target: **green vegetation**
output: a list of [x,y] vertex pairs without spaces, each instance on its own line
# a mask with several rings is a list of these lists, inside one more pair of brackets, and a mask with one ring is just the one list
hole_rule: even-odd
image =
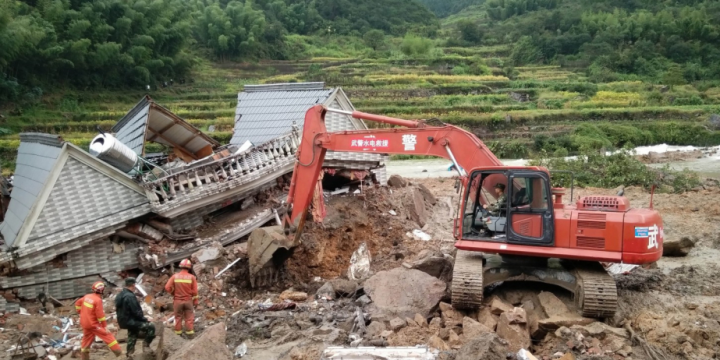
[[720,130],[708,119],[720,111],[720,27],[720,5],[710,0],[595,0],[354,0],[153,0],[96,0],[88,3],[71,0],[16,1],[0,0],[0,158],[4,171],[12,169],[20,131],[38,131],[62,134],[64,138],[85,148],[99,126],[107,130],[146,93],[205,132],[224,143],[231,137],[238,91],[246,84],[315,81],[342,87],[359,110],[403,118],[438,119],[475,133],[501,158],[527,158],[542,154],[560,157],[664,143],[701,146],[720,145]]
[[[621,186],[639,186],[649,189],[654,185],[659,187],[659,191],[682,193],[702,184],[696,173],[686,171],[675,171],[668,168],[656,169],[648,167],[627,151],[623,151],[607,156],[599,152],[587,151],[575,159],[553,158],[541,153],[539,158],[533,160],[529,163],[534,166],[543,166],[551,170],[571,171],[574,175],[576,184],[582,187],[596,187],[611,188]],[[553,186],[569,186],[569,175],[556,172],[553,176]]]

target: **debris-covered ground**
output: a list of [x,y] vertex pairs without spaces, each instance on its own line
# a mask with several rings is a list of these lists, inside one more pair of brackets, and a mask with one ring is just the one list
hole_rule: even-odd
[[[286,266],[279,281],[271,288],[250,289],[248,278],[246,243],[223,247],[215,243],[193,254],[200,285],[201,300],[196,312],[196,328],[201,335],[190,342],[165,330],[163,347],[171,359],[184,359],[241,357],[245,359],[320,359],[325,348],[332,346],[429,346],[439,359],[502,359],[511,358],[564,359],[713,359],[720,350],[720,263],[720,208],[714,200],[720,198],[720,189],[710,188],[684,194],[655,194],[654,206],[664,216],[667,256],[655,265],[618,275],[619,310],[615,318],[600,322],[578,316],[570,292],[544,285],[506,284],[485,292],[485,307],[476,312],[456,311],[450,304],[450,283],[455,252],[451,234],[457,196],[451,179],[408,180],[394,177],[389,188],[364,189],[362,193],[331,197],[324,223],[310,225]],[[39,303],[24,303],[27,313],[2,317],[1,352],[8,359],[21,334],[36,334],[35,349],[54,359],[79,358],[79,323],[70,302],[47,301],[44,311]],[[145,311],[153,321],[163,322],[168,330],[172,326],[171,299],[162,289],[171,272],[167,269],[162,272],[145,271],[139,282],[146,295]],[[627,188],[624,193],[635,207],[647,207],[651,196],[641,189]],[[98,342],[92,358],[115,358],[102,343]],[[617,190],[581,189],[575,194],[615,194]],[[114,291],[106,300],[106,312],[114,314]],[[199,343],[204,352],[201,356],[193,352]],[[121,330],[117,338],[123,342],[126,336]],[[111,330],[117,331],[111,319]]]

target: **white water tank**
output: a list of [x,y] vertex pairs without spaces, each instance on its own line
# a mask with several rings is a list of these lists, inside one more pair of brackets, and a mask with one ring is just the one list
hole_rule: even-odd
[[127,146],[119,141],[113,136],[109,134],[100,134],[93,139],[90,145],[90,153],[94,156],[106,162],[124,172],[129,173],[135,168],[139,161],[139,158],[137,154]]

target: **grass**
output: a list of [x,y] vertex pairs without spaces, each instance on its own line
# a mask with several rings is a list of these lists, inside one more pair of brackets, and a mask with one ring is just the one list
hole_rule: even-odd
[[[720,112],[720,87],[712,83],[677,86],[670,89],[658,84],[635,81],[621,81],[597,84],[589,82],[584,74],[555,65],[515,67],[517,77],[512,80],[505,76],[502,69],[510,63],[508,59],[511,47],[506,45],[475,47],[436,47],[424,56],[408,57],[396,50],[402,39],[388,38],[384,47],[374,52],[357,38],[336,36],[322,38],[293,35],[289,42],[298,48],[297,58],[289,61],[268,61],[257,63],[220,63],[200,62],[184,85],[177,83],[167,88],[152,89],[149,93],[156,101],[204,131],[212,125],[216,128],[211,136],[222,142],[227,142],[231,135],[238,92],[247,84],[307,81],[325,81],[328,86],[342,86],[358,110],[404,118],[424,119],[437,118],[474,132],[502,157],[528,156],[539,149],[534,146],[536,138],[544,136],[564,140],[548,145],[547,151],[557,151],[559,146],[571,151],[595,136],[602,139],[598,143],[613,146],[629,141],[607,129],[616,129],[635,141],[672,143],[679,145],[720,145],[720,133],[707,126],[709,115]],[[0,111],[5,117],[0,126],[10,130],[12,134],[0,136],[0,159],[5,172],[14,167],[20,132],[37,131],[62,134],[65,139],[85,148],[96,133],[96,126],[109,130],[145,93],[144,89],[89,91],[55,89],[47,93],[40,102],[18,109],[9,104],[0,105]],[[486,75],[461,74],[456,68],[475,64],[480,58],[490,69]],[[586,124],[599,126],[604,134],[589,135],[576,133]],[[451,18],[445,22],[450,25],[461,18]]]

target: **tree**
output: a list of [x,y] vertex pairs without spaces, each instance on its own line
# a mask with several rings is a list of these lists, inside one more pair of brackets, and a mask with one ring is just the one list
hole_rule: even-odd
[[520,66],[528,64],[538,63],[542,61],[542,53],[533,40],[530,36],[523,36],[515,45],[512,50],[510,56],[515,66]]
[[407,57],[414,56],[419,56],[428,54],[433,45],[432,40],[414,35],[408,33],[404,38],[401,46],[401,50]]
[[380,30],[374,29],[376,30],[371,30],[365,33],[363,40],[367,46],[373,49],[373,50],[377,50],[384,45],[385,39],[385,33]]
[[676,63],[672,63],[664,73],[662,76],[662,83],[669,86],[672,89],[674,85],[681,85],[685,84],[685,81],[682,68]]
[[477,45],[481,43],[484,34],[481,28],[473,20],[465,19],[467,20],[462,20],[457,23],[456,28],[459,33],[462,40],[470,44]]

